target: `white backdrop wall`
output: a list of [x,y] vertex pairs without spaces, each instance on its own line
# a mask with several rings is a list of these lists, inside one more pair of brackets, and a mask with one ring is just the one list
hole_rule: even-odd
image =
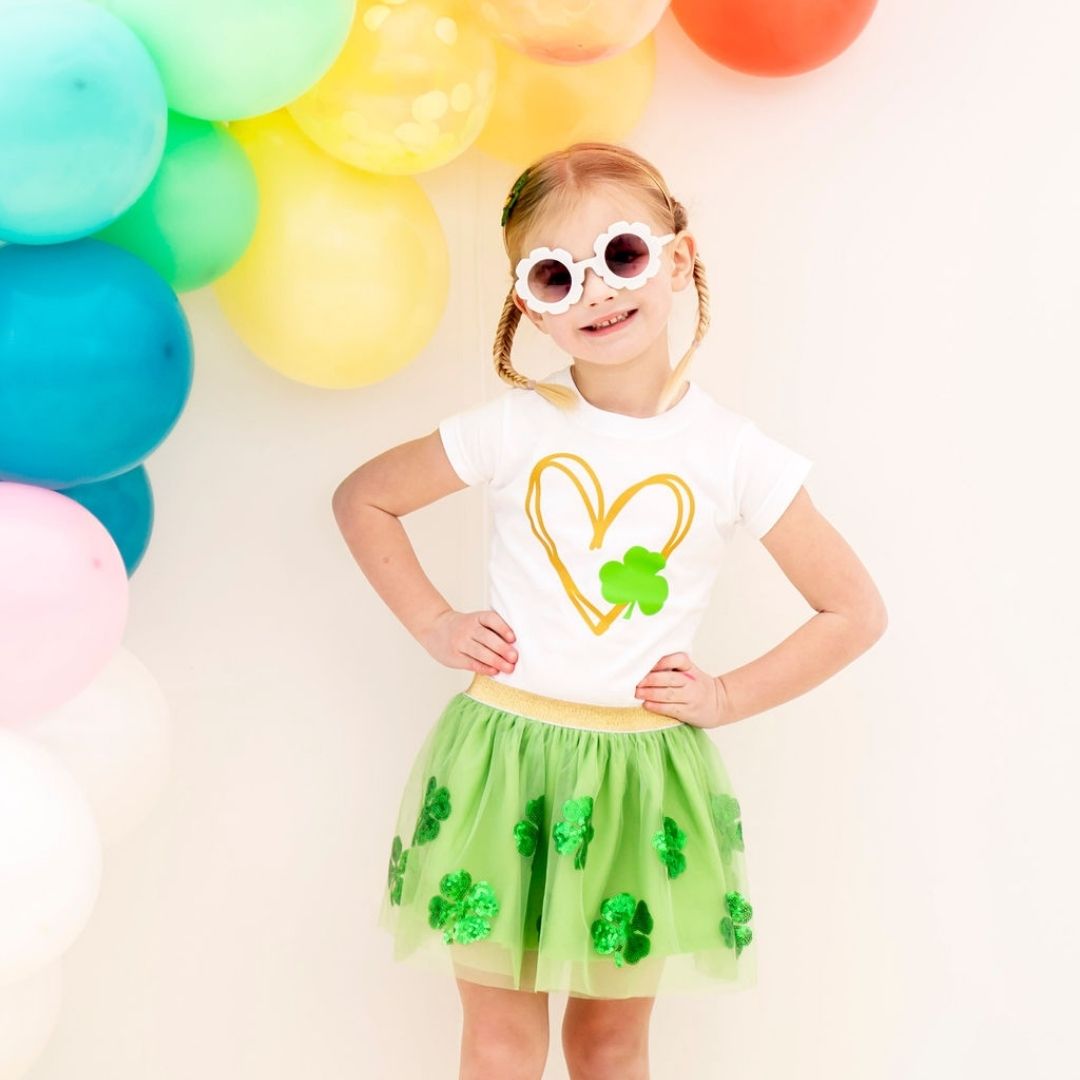
[[[807,490],[864,560],[889,605],[890,629],[872,651],[816,691],[714,734],[742,800],[754,896],[760,986],[749,994],[661,1000],[653,1016],[652,1055],[656,1080],[740,1077],[858,1080],[1060,1077],[1075,1058],[1076,870],[1078,712],[1072,678],[1078,634],[1075,488],[1080,220],[1079,76],[1075,56],[1080,17],[1069,2],[884,1],[861,37],[834,63],[793,80],[756,79],[724,70],[696,50],[669,14],[658,29],[658,82],[646,117],[628,142],[655,160],[689,210],[711,281],[714,322],[693,373],[712,393],[815,461]],[[133,583],[127,646],[153,670],[175,709],[174,779],[152,820],[110,856],[93,921],[65,957],[63,1014],[33,1080],[204,1080],[456,1076],[460,1006],[452,983],[394,963],[376,919],[400,785],[425,732],[468,673],[438,667],[395,620],[351,561],[329,511],[334,485],[362,460],[433,429],[442,415],[499,391],[489,354],[506,280],[498,211],[516,171],[474,152],[421,179],[448,230],[453,272],[450,306],[435,337],[410,366],[376,386],[326,392],[287,381],[246,352],[205,290],[183,297],[197,344],[193,397],[176,430],[148,463],[158,503],[155,536]],[[736,667],[771,647],[811,613],[759,544],[744,536],[732,547],[694,656],[710,672]],[[405,519],[427,573],[455,607],[485,607],[483,493],[467,490]],[[519,369],[539,377],[566,361],[527,326],[521,330]],[[553,994],[551,1078],[565,1078],[557,1030],[565,998]],[[692,326],[692,299],[685,293],[671,343],[678,356]]]

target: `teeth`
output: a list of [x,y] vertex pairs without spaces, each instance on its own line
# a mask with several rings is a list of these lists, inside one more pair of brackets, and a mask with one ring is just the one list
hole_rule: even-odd
[[610,319],[592,324],[590,328],[597,329],[611,325],[624,320],[629,317],[629,313],[623,313]]

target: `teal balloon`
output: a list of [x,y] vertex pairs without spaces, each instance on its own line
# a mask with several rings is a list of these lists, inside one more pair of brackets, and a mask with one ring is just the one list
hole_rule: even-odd
[[96,235],[139,256],[157,270],[177,292],[205,286],[226,272],[240,257],[252,238],[258,214],[258,188],[254,170],[243,149],[221,124],[170,112],[165,149],[159,169],[145,192],[127,212]]
[[217,120],[241,119],[269,112],[286,105],[317,82],[333,63],[347,40],[357,5],[355,0],[96,0],[135,30],[153,57],[164,81],[170,107],[189,116]]
[[51,244],[86,236],[114,220],[137,200],[151,180],[160,161],[165,141],[167,107],[162,81],[145,47],[125,24],[105,10],[81,0],[0,0],[0,239],[23,244]]
[[138,567],[148,546],[153,524],[153,495],[145,467],[139,466],[110,479],[62,489],[61,493],[77,501],[93,514],[107,529],[121,553],[129,579]]
[[176,294],[155,270],[128,252],[90,237],[64,244],[47,246],[8,245],[0,249],[0,478],[58,488],[104,480],[135,467],[162,442],[177,421],[189,396],[193,373],[191,334]]

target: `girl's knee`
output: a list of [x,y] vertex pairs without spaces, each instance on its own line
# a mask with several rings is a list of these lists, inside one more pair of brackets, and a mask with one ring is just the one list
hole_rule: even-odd
[[532,1034],[524,1035],[484,1026],[467,1033],[462,1042],[461,1067],[461,1080],[490,1080],[495,1077],[505,1080],[538,1080],[542,1077],[548,1053],[547,1041],[539,1042]]
[[562,1040],[565,1057],[574,1075],[585,1077],[625,1077],[644,1074],[639,1070],[648,1060],[649,1022],[653,999],[645,999],[623,1002],[602,1002],[588,1003],[571,999],[563,1021]]
[[498,990],[459,982],[464,1011],[462,1031],[462,1080],[496,1077],[512,1080],[540,1080],[547,1059],[549,1039],[548,998],[547,994],[527,994],[518,991]]
[[493,1077],[508,1080],[541,1080],[548,1053],[548,1032],[546,1026],[501,1021],[494,1017],[473,1018],[464,1023],[462,1043],[462,1080],[486,1080]]
[[563,1046],[566,1060],[574,1075],[591,1078],[615,1078],[636,1075],[636,1068],[648,1060],[648,1038],[646,1032],[634,1031],[591,1030],[587,1028],[564,1033]]

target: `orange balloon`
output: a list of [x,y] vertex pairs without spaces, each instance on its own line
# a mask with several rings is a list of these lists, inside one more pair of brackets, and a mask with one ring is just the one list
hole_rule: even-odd
[[861,32],[875,9],[876,0],[672,0],[671,9],[677,20],[697,46],[724,65],[749,74],[769,76],[796,75],[823,65],[841,53]]
[[520,169],[542,154],[578,141],[592,140],[621,142],[640,120],[652,93],[656,65],[654,36],[650,34],[636,45],[617,56],[587,64],[569,65],[543,63],[496,41],[497,76],[495,98],[487,123],[474,144],[477,148]]

